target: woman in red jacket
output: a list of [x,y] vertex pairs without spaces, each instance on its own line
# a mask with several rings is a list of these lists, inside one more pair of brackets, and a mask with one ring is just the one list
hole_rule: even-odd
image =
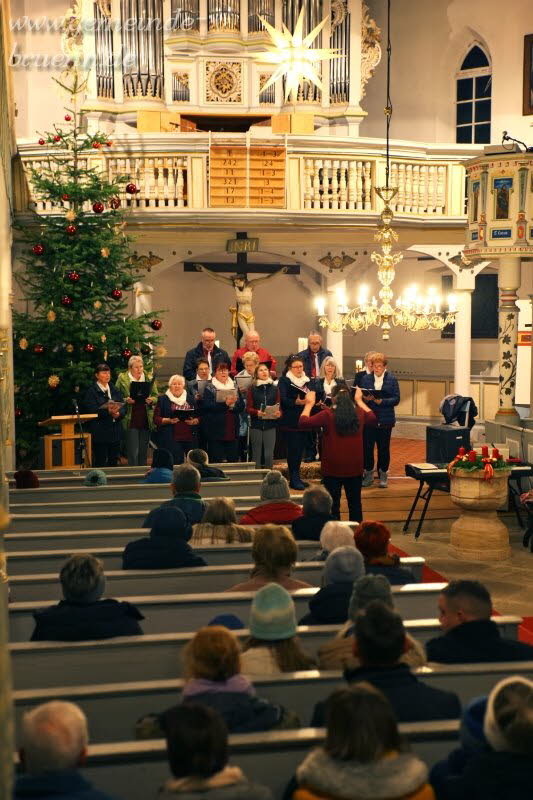
[[291,501],[288,482],[278,470],[270,470],[263,480],[261,488],[261,503],[247,512],[240,520],[240,524],[257,525],[271,523],[279,525],[290,525],[296,519],[302,516],[303,511],[301,506]]
[[375,425],[377,421],[375,415],[363,401],[361,389],[357,388],[355,394],[355,406],[346,387],[336,386],[332,392],[332,407],[311,416],[311,412],[316,401],[314,392],[309,392],[306,396],[306,403],[299,421],[299,427],[304,430],[322,427],[321,468],[324,485],[333,498],[332,515],[335,519],[340,519],[340,498],[343,485],[347,499],[350,520],[361,522],[362,518],[361,495],[361,485],[364,468],[363,453],[363,430],[365,425]]

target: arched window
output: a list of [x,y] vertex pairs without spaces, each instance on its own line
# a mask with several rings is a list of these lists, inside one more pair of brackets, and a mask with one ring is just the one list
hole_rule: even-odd
[[465,57],[457,74],[456,87],[456,143],[489,143],[491,130],[491,105],[492,71],[488,56],[478,44],[472,46]]

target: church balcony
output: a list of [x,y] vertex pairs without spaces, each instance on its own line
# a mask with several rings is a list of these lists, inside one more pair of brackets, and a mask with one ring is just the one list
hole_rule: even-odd
[[[132,212],[131,225],[186,224],[187,218],[204,225],[227,223],[229,213],[236,220],[252,219],[255,225],[373,225],[383,206],[374,189],[385,184],[385,141],[376,139],[335,138],[316,135],[278,135],[220,132],[196,133],[146,134],[116,138],[110,151],[87,155],[85,164],[104,170],[110,178],[122,176],[135,183],[139,191],[135,196],[121,193],[121,207]],[[457,227],[465,224],[465,161],[479,153],[479,147],[466,145],[441,145],[396,141],[391,144],[390,183],[399,189],[392,205],[397,226]],[[14,174],[15,211],[22,216],[32,208],[40,214],[53,213],[54,207],[34,196],[30,168],[39,170],[48,165],[49,153],[33,142],[19,142]]]

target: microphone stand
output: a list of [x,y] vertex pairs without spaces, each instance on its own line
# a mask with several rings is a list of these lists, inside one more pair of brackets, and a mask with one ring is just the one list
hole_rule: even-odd
[[81,418],[77,399],[74,398],[72,402],[76,413],[79,432],[80,460],[80,469],[89,468],[91,467],[88,457],[84,433],[83,424]]

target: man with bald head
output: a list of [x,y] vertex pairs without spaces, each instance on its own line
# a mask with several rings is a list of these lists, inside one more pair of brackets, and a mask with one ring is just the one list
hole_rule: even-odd
[[244,345],[234,352],[231,364],[231,374],[234,375],[243,369],[242,359],[244,354],[248,352],[252,352],[257,353],[260,363],[267,363],[271,372],[275,372],[276,362],[275,358],[264,348],[260,346],[260,333],[256,330],[250,330],[245,336],[244,341]]
[[86,717],[78,706],[69,702],[53,701],[35,707],[24,715],[21,726],[21,738],[19,756],[24,773],[17,778],[13,796],[14,800],[33,798],[41,800],[113,800],[110,796],[94,788],[79,770],[85,763],[87,757],[88,739],[88,729]]

